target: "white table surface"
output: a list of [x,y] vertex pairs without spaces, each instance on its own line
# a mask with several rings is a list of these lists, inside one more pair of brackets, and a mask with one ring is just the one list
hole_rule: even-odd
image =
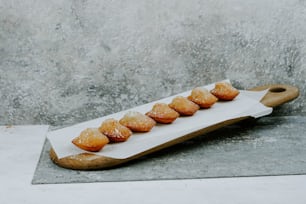
[[54,184],[32,185],[31,182],[45,139],[46,134],[48,130],[48,126],[11,126],[13,127],[0,126],[0,204],[13,203],[43,203],[45,204],[52,203],[96,203],[177,203],[229,203],[296,203],[306,204],[306,175],[253,177],[208,179],[180,180],[158,181],[120,182],[65,184]]

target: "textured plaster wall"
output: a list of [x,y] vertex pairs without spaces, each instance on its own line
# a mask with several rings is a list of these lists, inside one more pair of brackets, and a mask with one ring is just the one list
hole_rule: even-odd
[[269,83],[284,83],[299,86],[301,93],[299,99],[276,110],[275,115],[306,115],[305,101],[306,57],[306,0],[300,0],[184,0],[157,1],[91,0],[43,0],[39,1],[29,0],[0,0],[0,124],[44,124],[64,126],[99,117],[161,98],[209,83],[228,78],[239,88],[248,88]]

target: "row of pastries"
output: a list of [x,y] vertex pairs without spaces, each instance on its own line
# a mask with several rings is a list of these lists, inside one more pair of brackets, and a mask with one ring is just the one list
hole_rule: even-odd
[[109,143],[124,142],[129,139],[133,132],[150,132],[156,123],[169,124],[173,123],[179,116],[192,116],[200,109],[207,109],[214,105],[218,100],[227,101],[233,100],[240,92],[228,82],[217,82],[211,91],[201,87],[194,88],[188,97],[178,96],[174,98],[170,104],[162,103],[158,103],[154,104],[151,110],[144,114],[134,111],[128,111],[119,121],[112,118],[104,120],[99,128],[88,128],[84,130],[76,137],[71,142],[76,146],[84,150],[92,152],[99,152],[103,147]]

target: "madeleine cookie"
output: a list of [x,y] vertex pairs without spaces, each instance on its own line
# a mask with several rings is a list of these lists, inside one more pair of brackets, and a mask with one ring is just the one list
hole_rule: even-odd
[[146,115],[150,117],[156,121],[156,122],[161,123],[167,124],[171,123],[179,117],[179,113],[169,107],[167,104],[163,103],[156,103],[153,107],[151,111],[147,112]]
[[125,114],[123,118],[119,120],[120,124],[121,124],[125,126],[131,130],[135,132],[147,132],[151,130],[156,124],[156,122],[151,118],[150,117],[138,112],[134,111],[129,111],[129,112]]
[[193,102],[182,96],[176,96],[169,105],[169,107],[173,109],[179,113],[180,115],[185,116],[192,116],[200,107],[196,104]]
[[215,87],[212,91],[211,89],[211,93],[217,97],[218,99],[228,101],[233,100],[239,93],[240,92],[229,83],[227,82],[219,82],[215,84]]
[[197,87],[193,89],[190,96],[188,96],[188,99],[197,104],[202,108],[210,108],[218,99],[206,89],[205,88]]
[[127,140],[132,134],[131,130],[128,128],[122,125],[116,120],[111,118],[104,121],[99,128],[99,131],[108,137],[108,139],[112,142],[123,142]]
[[100,151],[108,142],[109,144],[109,139],[104,135],[96,128],[88,128],[84,130],[83,130],[78,137],[74,138],[72,141],[73,144],[82,149],[87,151],[96,152]]

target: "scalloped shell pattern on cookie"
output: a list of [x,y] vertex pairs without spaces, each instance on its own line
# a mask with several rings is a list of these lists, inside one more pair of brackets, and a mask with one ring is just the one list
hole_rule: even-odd
[[196,87],[191,91],[191,95],[187,97],[189,98],[188,99],[200,106],[202,108],[209,108],[213,105],[218,101],[218,98],[216,97],[212,94],[206,89],[201,87]]
[[104,135],[96,128],[88,128],[84,130],[83,130],[78,137],[74,138],[72,141],[73,144],[82,149],[87,151],[96,152],[100,151],[109,141],[108,137]]
[[220,100],[228,101],[232,100],[239,94],[239,90],[238,90],[231,85],[230,83],[226,82],[219,82],[215,84],[215,87],[212,91],[211,89],[211,93],[215,96]]
[[169,107],[173,109],[179,113],[180,115],[185,116],[192,116],[196,111],[200,109],[199,105],[198,105],[193,102],[182,96],[178,96],[174,98],[173,98],[172,102],[169,105]]
[[148,116],[136,111],[130,111],[124,115],[122,119],[119,120],[120,124],[121,124],[127,127],[134,132],[149,132],[156,124],[155,120],[154,120]]
[[119,121],[116,120],[112,118],[108,119],[106,119],[101,125],[99,128],[99,131],[108,137],[108,139],[112,142],[123,142],[127,140],[132,134],[132,131],[128,128],[120,124]]
[[171,123],[179,117],[179,113],[172,109],[165,103],[156,103],[150,111],[145,114],[150,117],[156,121],[156,122],[161,123],[167,124]]

